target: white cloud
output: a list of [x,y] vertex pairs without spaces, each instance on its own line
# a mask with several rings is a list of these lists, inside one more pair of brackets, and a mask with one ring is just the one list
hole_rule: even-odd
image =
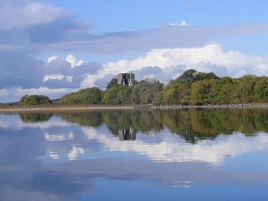
[[53,62],[54,61],[64,61],[68,62],[71,66],[71,68],[77,67],[83,65],[84,63],[84,61],[82,60],[77,60],[77,58],[72,54],[68,54],[70,55],[67,55],[65,59],[63,59],[60,57],[56,55],[54,56],[49,57],[47,61],[49,63]]
[[55,61],[61,58],[56,55],[54,56],[52,56],[48,58],[47,62],[49,63],[53,61]]
[[84,61],[82,60],[77,61],[77,60],[74,55],[71,54],[67,55],[67,56],[65,60],[70,63],[72,68],[80,66],[84,64]]
[[84,88],[90,87],[94,87],[96,86],[96,82],[100,79],[104,78],[105,76],[106,75],[92,74],[94,75],[88,74],[85,79],[81,82],[81,87]]
[[67,81],[71,83],[73,78],[73,76],[65,76],[61,74],[53,74],[49,75],[45,75],[43,81],[44,82],[51,80],[61,80],[65,78],[67,79]]
[[188,25],[186,21],[182,21],[180,24],[180,26],[187,26]]
[[168,25],[171,26],[178,26],[177,22],[172,22]]
[[176,22],[172,22],[168,25],[171,26],[188,26],[187,22],[185,20],[183,21],[179,24]]
[[116,62],[110,62],[106,64],[95,74],[88,75],[86,79],[82,83],[82,87],[93,86],[97,80],[111,74],[116,75],[121,72],[137,71],[142,71],[145,67],[152,66],[158,67],[162,70],[153,77],[152,72],[145,72],[143,79],[145,76],[155,78],[161,81],[165,81],[173,79],[179,76],[183,72],[188,69],[195,69],[206,72],[213,72],[219,76],[223,76],[240,77],[246,74],[254,74],[258,76],[268,75],[268,58],[257,56],[252,56],[238,52],[230,51],[225,51],[220,44],[210,44],[205,46],[197,48],[185,48],[163,49],[156,49],[149,52],[142,56],[132,60],[120,60]]
[[[101,68],[101,65],[97,63],[87,63],[87,64],[82,60],[78,60],[74,55],[70,54],[64,58],[64,59],[58,56],[52,56],[47,59],[47,63],[45,64],[46,74],[43,78],[43,83],[50,87],[64,87],[71,88],[76,87],[76,88],[81,86],[81,83],[88,74],[92,74],[96,72],[97,70]],[[54,82],[56,81],[61,81],[59,82]]]

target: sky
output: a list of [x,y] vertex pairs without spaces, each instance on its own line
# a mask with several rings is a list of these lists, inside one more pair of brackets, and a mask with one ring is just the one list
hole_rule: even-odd
[[131,1],[127,0],[100,0],[96,1],[86,0],[73,1],[69,0],[0,0],[0,103],[19,101],[23,95],[45,95],[53,99],[83,88],[98,87],[104,90],[111,79],[119,73],[124,72],[134,72],[138,81],[148,78],[154,78],[166,84],[171,80],[176,78],[189,68],[204,72],[213,72],[220,77],[228,76],[236,78],[248,74],[253,74],[259,76],[268,76],[268,1],[264,0],[146,0]]

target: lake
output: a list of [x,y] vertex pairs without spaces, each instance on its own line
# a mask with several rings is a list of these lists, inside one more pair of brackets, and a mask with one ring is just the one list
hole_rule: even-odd
[[244,201],[249,200],[268,201],[268,109],[184,109],[180,110],[132,110],[69,112],[47,113],[36,113],[0,114],[0,201],[67,201],[110,200],[177,200],[213,200]]

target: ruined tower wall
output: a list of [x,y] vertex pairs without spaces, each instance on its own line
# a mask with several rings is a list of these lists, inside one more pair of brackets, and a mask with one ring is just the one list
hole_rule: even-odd
[[132,73],[119,73],[117,77],[118,84],[121,84],[131,86],[135,83],[135,75]]

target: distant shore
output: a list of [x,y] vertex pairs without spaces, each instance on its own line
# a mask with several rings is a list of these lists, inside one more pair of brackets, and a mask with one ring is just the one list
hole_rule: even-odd
[[116,106],[94,105],[48,105],[28,106],[21,106],[13,105],[11,106],[4,105],[0,106],[0,113],[9,112],[46,112],[69,111],[79,111],[98,110],[133,110],[134,108],[134,106]]
[[129,110],[156,109],[185,109],[204,108],[211,109],[216,108],[214,109],[221,108],[231,109],[240,108],[268,108],[268,103],[261,103],[259,104],[255,103],[253,104],[236,104],[214,105],[206,105],[196,106],[192,105],[188,106],[182,105],[163,105],[159,106],[151,105],[110,105],[109,106],[103,105],[47,105],[29,106],[7,105],[1,105],[0,108],[0,113],[11,112],[43,112],[72,111],[80,111],[101,110]]
[[185,109],[190,108],[188,109],[195,108],[208,108],[206,109],[221,108],[231,109],[240,108],[268,108],[268,103],[254,103],[246,104],[243,103],[239,104],[231,104],[213,105],[212,104],[206,105],[171,105],[155,106],[151,106],[152,109]]

